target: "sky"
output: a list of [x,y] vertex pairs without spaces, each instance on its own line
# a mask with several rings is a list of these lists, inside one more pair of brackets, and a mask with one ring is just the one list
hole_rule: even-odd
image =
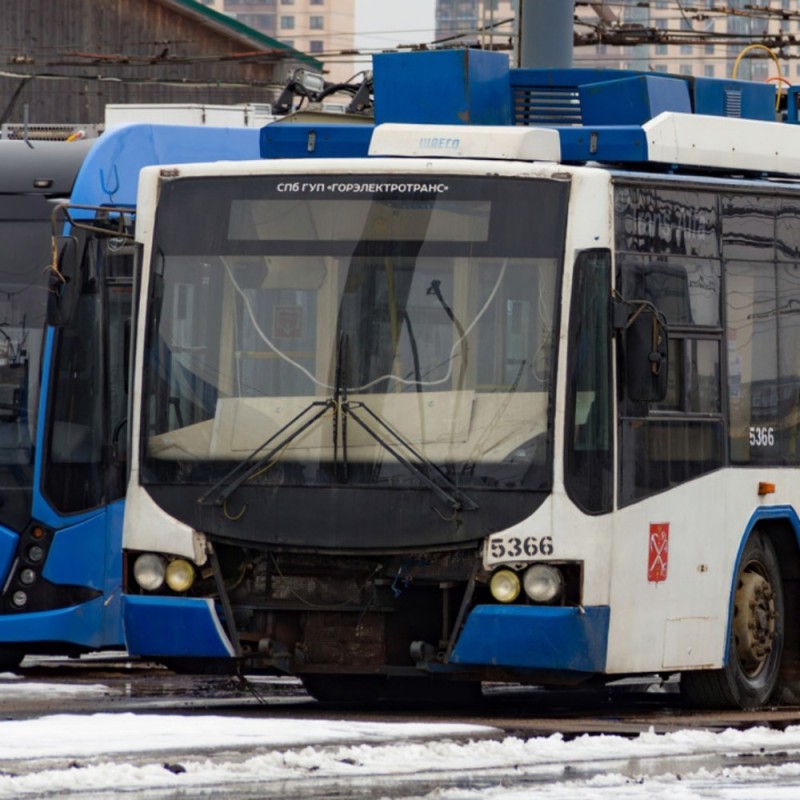
[[356,0],[356,16],[357,48],[390,48],[397,44],[407,44],[430,42],[433,38],[435,11],[435,0],[401,0],[401,2],[387,2],[387,0]]
[[[241,797],[280,798],[303,789],[305,798],[330,793],[331,788],[369,787],[379,775],[386,797],[411,797],[400,788],[405,778],[426,779],[436,789],[421,789],[420,800],[795,800],[800,794],[800,729],[688,730],[656,735],[652,730],[631,738],[608,735],[586,735],[567,740],[559,734],[522,740],[487,726],[448,723],[397,723],[291,719],[270,716],[268,707],[255,716],[134,713],[61,714],[13,720],[3,713],[3,703],[40,693],[57,694],[65,685],[33,682],[3,673],[0,677],[0,798],[70,798],[92,800],[114,798]],[[764,752],[784,755],[777,765],[763,765],[759,758]],[[453,788],[457,779],[463,785],[480,770],[479,788]],[[101,684],[71,688],[67,691],[112,692]],[[731,764],[731,755],[745,766]]]

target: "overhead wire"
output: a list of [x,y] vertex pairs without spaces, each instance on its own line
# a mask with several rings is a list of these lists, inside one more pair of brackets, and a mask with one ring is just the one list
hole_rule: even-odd
[[[313,53],[295,49],[258,50],[231,54],[169,55],[169,47],[187,45],[185,41],[159,39],[151,42],[135,42],[128,45],[150,45],[161,48],[159,55],[123,53],[87,53],[75,48],[53,58],[52,48],[40,47],[26,48],[26,54],[21,54],[18,48],[0,47],[0,60],[19,69],[0,70],[0,77],[22,80],[55,80],[110,81],[130,85],[192,86],[201,87],[279,89],[282,85],[274,81],[132,76],[128,75],[75,74],[56,72],[55,67],[82,68],[109,66],[132,69],[188,66],[206,63],[233,62],[271,64],[292,63],[294,53],[329,63],[368,57],[383,52],[436,49],[462,45],[514,22],[513,15],[423,42],[384,47],[332,48]],[[768,22],[800,20],[800,9],[794,10],[748,4],[703,6],[687,4],[687,0],[671,0],[675,23],[682,22],[688,29],[657,28],[649,25],[621,21],[613,25],[588,17],[589,0],[575,0],[576,9],[586,7],[587,16],[575,15],[575,25],[590,32],[575,37],[575,46],[582,47],[604,44],[621,47],[642,44],[728,44],[759,43],[768,48],[780,50],[800,42],[800,36],[786,32],[697,31],[692,23],[714,17],[724,18],[737,17]],[[619,20],[624,20],[626,11],[636,11],[648,16],[655,4],[638,0],[608,0],[602,5],[615,9]],[[493,49],[510,49],[516,37],[516,31],[502,31],[505,41],[493,45]],[[798,59],[800,55],[782,51],[778,54],[781,59]],[[24,69],[31,61],[37,67],[35,72]],[[42,67],[51,68],[50,72],[42,71]],[[666,14],[658,18],[671,20]]]

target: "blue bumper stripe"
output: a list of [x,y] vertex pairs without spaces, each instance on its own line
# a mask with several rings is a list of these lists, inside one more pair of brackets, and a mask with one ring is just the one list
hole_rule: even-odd
[[23,644],[31,642],[49,642],[68,643],[91,649],[109,646],[121,646],[121,641],[103,641],[104,597],[100,596],[90,601],[65,608],[36,612],[0,615],[0,641],[4,644]]
[[230,657],[234,655],[234,651],[223,629],[212,600],[206,599],[124,595],[123,600],[123,620],[126,646],[130,655],[169,657]]
[[610,610],[607,606],[587,607],[583,609],[559,607],[486,605],[476,607],[470,614],[454,649],[451,661],[458,664],[497,666],[527,669],[598,673],[605,670]]

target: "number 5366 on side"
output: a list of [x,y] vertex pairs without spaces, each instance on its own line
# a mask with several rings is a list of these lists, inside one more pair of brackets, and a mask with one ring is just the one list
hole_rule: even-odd
[[519,560],[524,560],[541,556],[548,557],[555,554],[554,542],[552,536],[518,536],[503,534],[497,534],[489,538],[485,556],[486,563],[512,562]]

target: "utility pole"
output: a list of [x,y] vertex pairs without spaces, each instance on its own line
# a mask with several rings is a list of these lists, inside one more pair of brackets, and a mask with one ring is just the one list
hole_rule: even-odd
[[518,66],[525,68],[567,68],[572,66],[573,49],[574,5],[573,0],[518,0],[517,22],[518,26]]

